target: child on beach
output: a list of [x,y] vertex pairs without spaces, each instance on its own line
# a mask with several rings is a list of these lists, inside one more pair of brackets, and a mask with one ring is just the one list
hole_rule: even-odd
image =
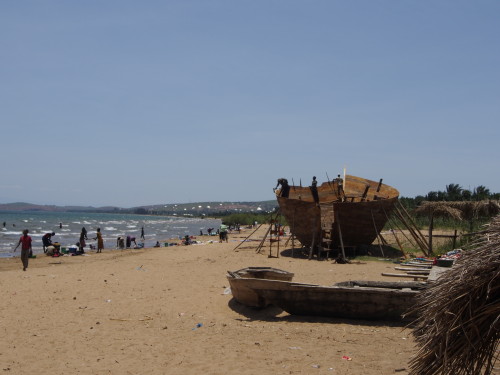
[[97,228],[96,238],[95,236],[94,240],[98,239],[97,240],[97,253],[101,253],[104,247],[104,245],[102,235],[100,231],[100,228]]

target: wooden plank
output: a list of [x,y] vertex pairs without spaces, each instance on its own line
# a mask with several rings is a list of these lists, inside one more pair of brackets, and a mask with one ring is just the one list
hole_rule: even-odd
[[432,267],[432,265],[418,264],[410,263],[406,263],[408,264],[401,264],[398,266],[403,267],[418,268],[427,269],[431,269]]
[[407,272],[415,271],[424,272],[430,272],[430,267],[429,269],[417,268],[411,268],[399,267],[395,267],[395,270],[401,270]]
[[429,275],[430,271],[430,270],[427,271],[423,270],[419,270],[417,271],[407,271],[405,272],[409,275]]
[[420,275],[413,275],[403,274],[385,273],[380,274],[383,276],[395,277],[408,278],[413,278],[416,282],[418,279],[422,279],[427,280],[428,278],[428,276]]

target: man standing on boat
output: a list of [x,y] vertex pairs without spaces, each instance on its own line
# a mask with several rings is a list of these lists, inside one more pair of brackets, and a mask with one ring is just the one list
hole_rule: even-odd
[[340,201],[344,201],[345,200],[344,198],[343,183],[343,179],[342,179],[340,174],[338,174],[337,179],[336,177],[335,181],[337,184],[337,190],[338,198]]
[[290,187],[288,184],[288,183],[287,179],[283,178],[279,178],[281,179],[278,179],[276,187],[274,190],[276,190],[277,189],[279,185],[281,185],[281,189],[280,194],[281,197],[288,198],[289,196]]
[[313,176],[312,185],[311,183],[310,189],[314,200],[317,205],[319,204],[319,197],[317,187],[317,183],[316,176]]

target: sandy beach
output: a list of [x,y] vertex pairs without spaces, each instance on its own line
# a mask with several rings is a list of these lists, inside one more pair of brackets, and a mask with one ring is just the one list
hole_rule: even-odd
[[[329,260],[318,261],[291,257],[288,249],[278,258],[268,258],[268,248],[256,254],[257,241],[246,243],[234,251],[239,242],[252,232],[248,230],[238,234],[230,234],[228,243],[219,243],[134,250],[88,252],[88,256],[51,258],[42,255],[30,260],[29,269],[23,273],[20,258],[0,259],[1,304],[0,309],[0,370],[5,374],[361,374],[408,374],[408,362],[415,350],[410,330],[397,323],[293,316],[273,307],[257,310],[238,304],[228,292],[227,270],[235,270],[249,266],[271,266],[296,273],[293,281],[326,284],[349,280],[388,280],[381,273],[394,271],[394,264],[386,261],[366,261],[349,264],[336,264]],[[250,238],[257,239],[266,232],[264,228]],[[205,242],[216,238],[206,236],[197,238]]]

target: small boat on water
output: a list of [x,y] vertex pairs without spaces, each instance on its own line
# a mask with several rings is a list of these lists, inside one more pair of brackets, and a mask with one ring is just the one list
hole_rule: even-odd
[[261,281],[273,280],[276,281],[291,281],[294,275],[293,273],[286,271],[270,267],[249,267],[234,271],[228,271],[227,278],[228,279],[233,297],[239,302],[250,307],[265,307],[268,303],[255,292],[251,287],[259,287]]
[[274,305],[293,315],[299,315],[320,316],[351,319],[403,321],[414,319],[412,315],[405,315],[413,308],[417,295],[427,286],[422,282],[397,282],[375,281],[349,281],[338,283],[332,286],[324,286],[311,284],[297,283],[289,281],[254,279],[242,279],[241,286],[250,289],[257,295],[261,306]]
[[388,185],[382,183],[382,179],[378,182],[350,175],[346,175],[345,177],[326,182],[316,187],[289,186],[287,179],[279,179],[277,183],[282,185],[275,192],[281,213],[285,216],[291,231],[305,247],[321,245],[326,232],[333,248],[342,246],[356,247],[360,245],[370,245],[375,240],[386,223],[391,212],[399,196],[398,190]]

